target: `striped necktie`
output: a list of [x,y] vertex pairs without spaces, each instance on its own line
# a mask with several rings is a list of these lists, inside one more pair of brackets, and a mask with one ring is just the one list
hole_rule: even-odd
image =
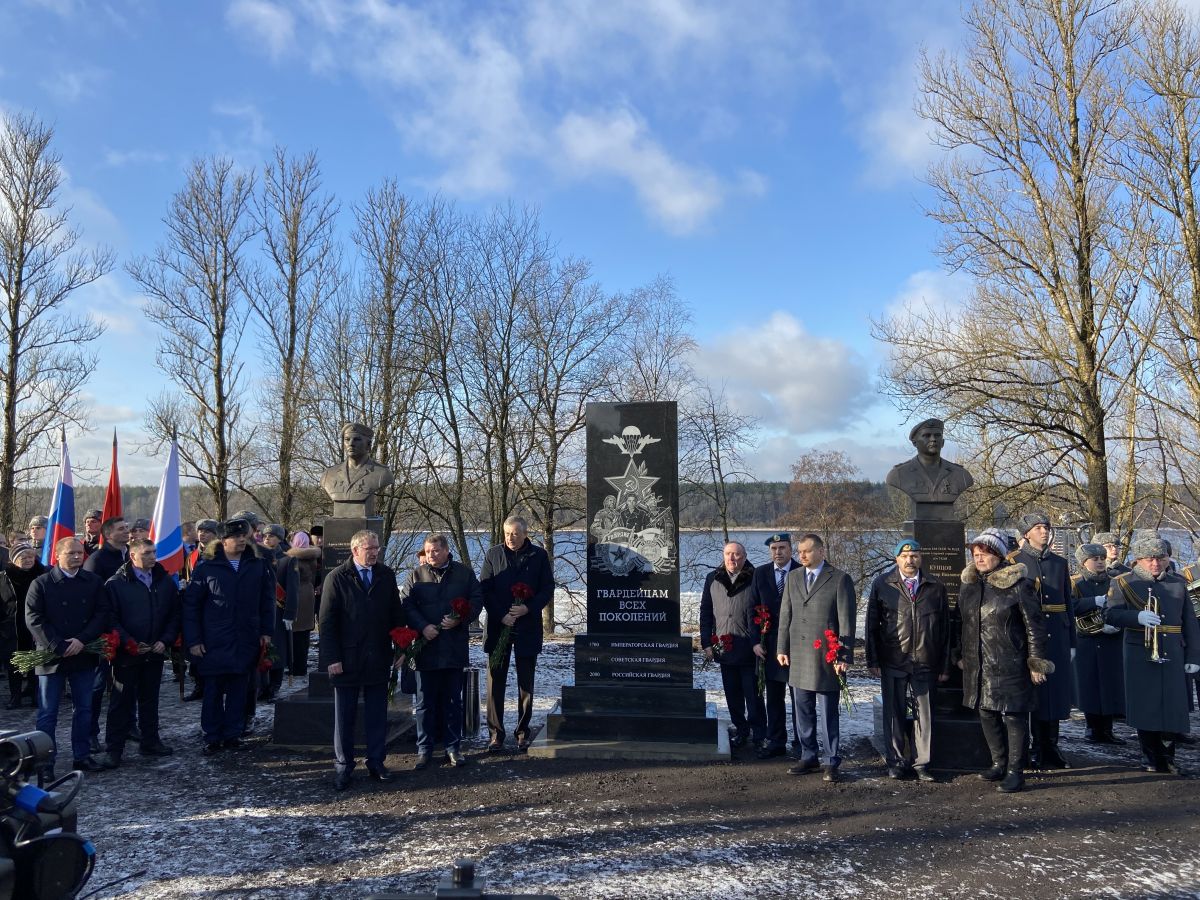
[[783,594],[786,576],[786,572],[784,569],[776,568],[775,570],[777,593],[781,598]]

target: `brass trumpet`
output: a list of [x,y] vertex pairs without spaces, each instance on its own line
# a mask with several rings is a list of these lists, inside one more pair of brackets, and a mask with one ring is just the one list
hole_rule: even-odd
[[[1145,648],[1151,651],[1149,661],[1156,664],[1164,664],[1169,660],[1160,654],[1159,643],[1159,631],[1158,626],[1145,625],[1144,644]],[[1145,609],[1150,611],[1156,615],[1160,615],[1159,600],[1154,596],[1152,588],[1149,588]]]

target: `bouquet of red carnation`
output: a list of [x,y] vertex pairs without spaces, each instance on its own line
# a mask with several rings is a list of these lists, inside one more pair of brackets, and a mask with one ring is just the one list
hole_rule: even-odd
[[126,654],[133,656],[137,656],[144,652],[143,647],[146,646],[141,644],[132,638],[127,638],[123,644],[122,648]]
[[451,602],[451,611],[449,616],[457,622],[467,619],[471,616],[471,606],[465,597],[456,597]]
[[[394,647],[394,654],[393,671],[408,664],[415,669],[415,657],[426,642],[416,630],[407,626],[398,626],[388,631]],[[397,679],[394,674],[389,681],[388,702],[392,702]]]
[[261,646],[259,657],[257,663],[257,671],[261,673],[268,672],[272,669],[281,661],[278,653],[273,645],[269,644]]
[[[732,652],[734,640],[732,634],[722,634],[720,635],[714,635],[710,647],[712,654],[712,661],[720,662],[721,658],[726,654]],[[710,664],[710,660],[706,660],[702,666],[701,671],[707,670]]]
[[[32,671],[35,667],[47,665],[63,657],[50,649],[32,649],[34,650],[17,651],[12,654],[10,664],[16,671],[26,674]],[[116,649],[122,644],[115,630],[102,635],[84,645],[84,652],[100,655],[111,661],[116,654]]]
[[[503,625],[496,644],[489,656],[489,668],[494,671],[498,670],[507,659],[512,637],[512,625]],[[511,587],[512,607],[524,604],[533,597],[533,590],[527,583],[517,582]]]
[[[831,629],[825,629],[824,634],[824,643],[820,639],[814,640],[813,648],[819,650],[824,649],[824,661],[831,666],[838,662],[839,654],[843,646],[835,632]],[[844,675],[835,668],[834,672],[838,680],[840,697],[844,708],[849,713],[855,711],[855,705]]]
[[[772,621],[771,610],[764,604],[755,605],[753,621],[760,631],[760,638],[759,642],[766,650],[766,635],[769,633]],[[757,689],[760,695],[765,691],[765,658],[757,657],[756,665]]]

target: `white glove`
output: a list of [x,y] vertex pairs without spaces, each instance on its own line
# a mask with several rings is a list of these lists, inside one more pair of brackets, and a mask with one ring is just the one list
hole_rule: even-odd
[[1186,674],[1190,675],[1194,675],[1200,672],[1200,664],[1196,664],[1185,664],[1184,669]]
[[1106,604],[1106,596],[1097,596],[1093,598],[1095,603],[1097,607],[1104,607]]
[[1111,635],[1119,633],[1120,629],[1118,627],[1106,624],[1102,627],[1102,633]]
[[1141,610],[1138,614],[1137,619],[1138,623],[1143,626],[1158,626],[1161,622],[1161,617],[1157,614],[1149,610]]
[[294,620],[284,619],[283,622],[285,626],[286,630],[291,631],[293,627]]

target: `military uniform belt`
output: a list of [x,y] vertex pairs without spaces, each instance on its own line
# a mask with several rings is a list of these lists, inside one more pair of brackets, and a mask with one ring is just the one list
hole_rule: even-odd
[[1064,613],[1068,610],[1066,604],[1043,604],[1040,609],[1045,613]]
[[[1159,625],[1154,629],[1161,634],[1182,634],[1182,626],[1178,625]],[[1148,626],[1128,626],[1126,630],[1140,632],[1147,630]]]

